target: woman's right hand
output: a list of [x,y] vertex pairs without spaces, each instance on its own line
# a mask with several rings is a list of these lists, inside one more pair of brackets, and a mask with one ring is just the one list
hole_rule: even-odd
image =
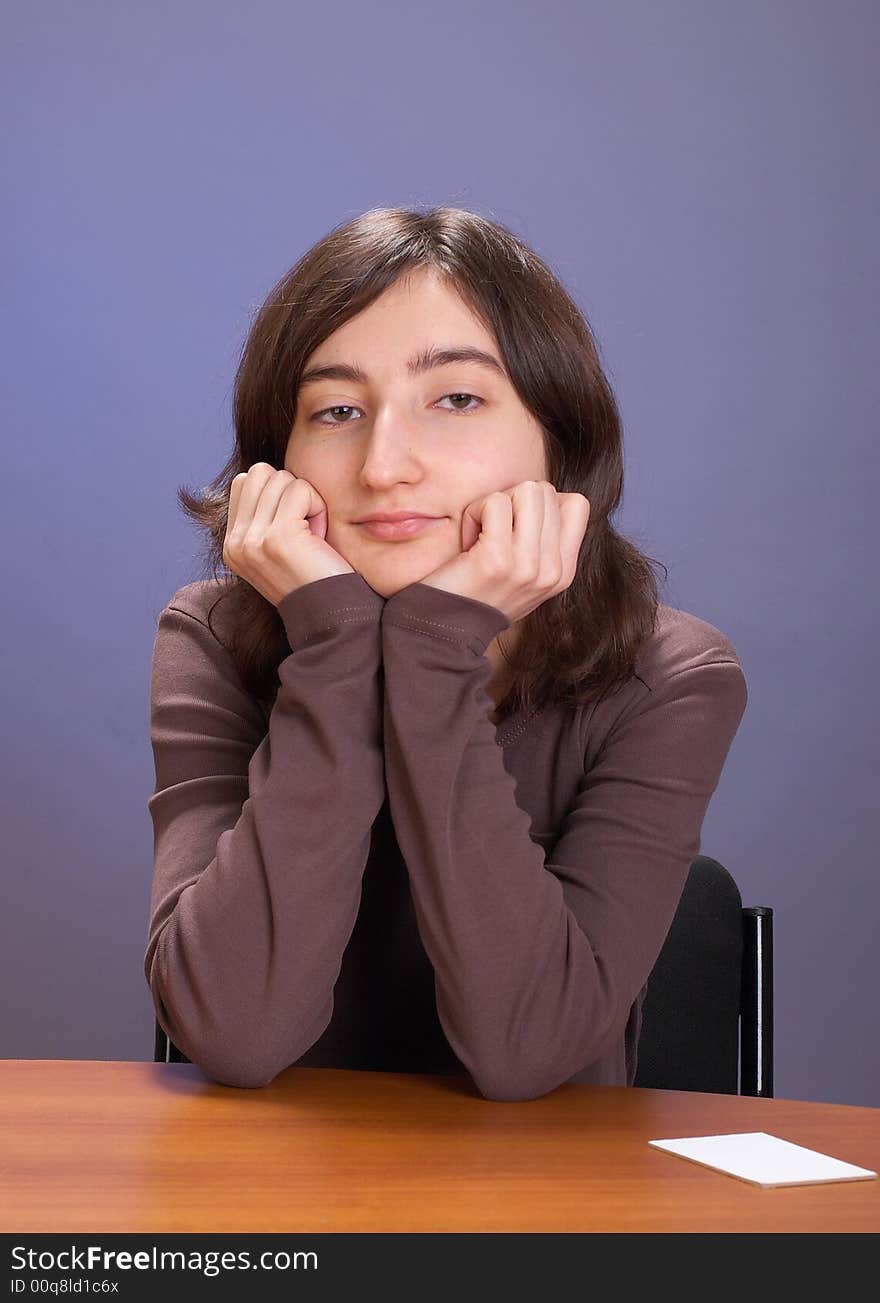
[[293,591],[313,581],[343,573],[355,573],[352,567],[325,541],[327,526],[327,506],[310,482],[285,470],[279,470],[264,462],[258,462],[232,479],[222,560],[227,567],[244,579],[275,605]]

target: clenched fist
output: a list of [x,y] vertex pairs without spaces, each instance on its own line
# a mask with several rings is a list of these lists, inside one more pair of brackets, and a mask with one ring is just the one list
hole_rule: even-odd
[[244,579],[275,605],[293,591],[311,582],[334,575],[355,571],[325,540],[327,528],[327,506],[310,482],[285,470],[278,470],[264,462],[257,462],[246,472],[238,473],[231,482],[227,523],[222,558],[227,567]]

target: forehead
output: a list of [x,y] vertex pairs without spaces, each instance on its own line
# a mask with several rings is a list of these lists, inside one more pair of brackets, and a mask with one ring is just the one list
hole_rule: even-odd
[[500,360],[500,352],[493,334],[465,301],[457,289],[431,270],[420,269],[399,279],[370,304],[341,325],[316,347],[307,360],[308,365],[340,360],[353,361],[372,359],[378,364],[393,362],[400,366],[431,347],[466,346],[482,350]]
[[484,380],[510,380],[497,343],[456,292],[434,278],[422,277],[417,281],[398,282],[375,301],[328,337],[308,358],[299,378],[299,388],[324,381],[336,380],[366,386],[373,380],[400,374],[413,378],[452,365],[478,371]]

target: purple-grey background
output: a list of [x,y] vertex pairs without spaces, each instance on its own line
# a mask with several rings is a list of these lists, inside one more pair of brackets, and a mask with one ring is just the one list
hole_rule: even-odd
[[175,504],[177,484],[206,485],[231,451],[231,380],[250,316],[278,276],[335,224],[375,205],[462,204],[510,225],[552,265],[590,319],[625,422],[627,480],[619,527],[670,568],[662,598],[715,624],[733,639],[749,682],[749,705],[704,825],[702,849],[732,870],[747,903],[775,907],[777,1096],[880,1106],[878,995],[877,715],[878,219],[876,54],[880,12],[874,3],[575,2],[402,4],[156,3],[141,8],[85,0],[80,5],[6,5],[3,25],[4,329],[3,657],[3,909],[1,1058],[151,1059],[154,1015],[143,974],[151,872],[149,670],[157,613],[179,586],[198,577],[197,536]]

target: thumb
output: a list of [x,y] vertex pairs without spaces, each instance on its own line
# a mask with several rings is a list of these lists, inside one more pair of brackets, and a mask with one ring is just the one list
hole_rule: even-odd
[[300,483],[306,484],[309,495],[308,505],[306,509],[306,516],[310,533],[325,541],[328,524],[328,516],[326,502],[311,483],[302,477],[297,477]]
[[482,531],[481,516],[484,499],[479,500],[467,506],[462,517],[462,527],[461,548],[462,552],[468,552],[476,542]]
[[323,540],[326,540],[327,526],[327,512],[326,507],[308,517],[308,523],[310,532]]

